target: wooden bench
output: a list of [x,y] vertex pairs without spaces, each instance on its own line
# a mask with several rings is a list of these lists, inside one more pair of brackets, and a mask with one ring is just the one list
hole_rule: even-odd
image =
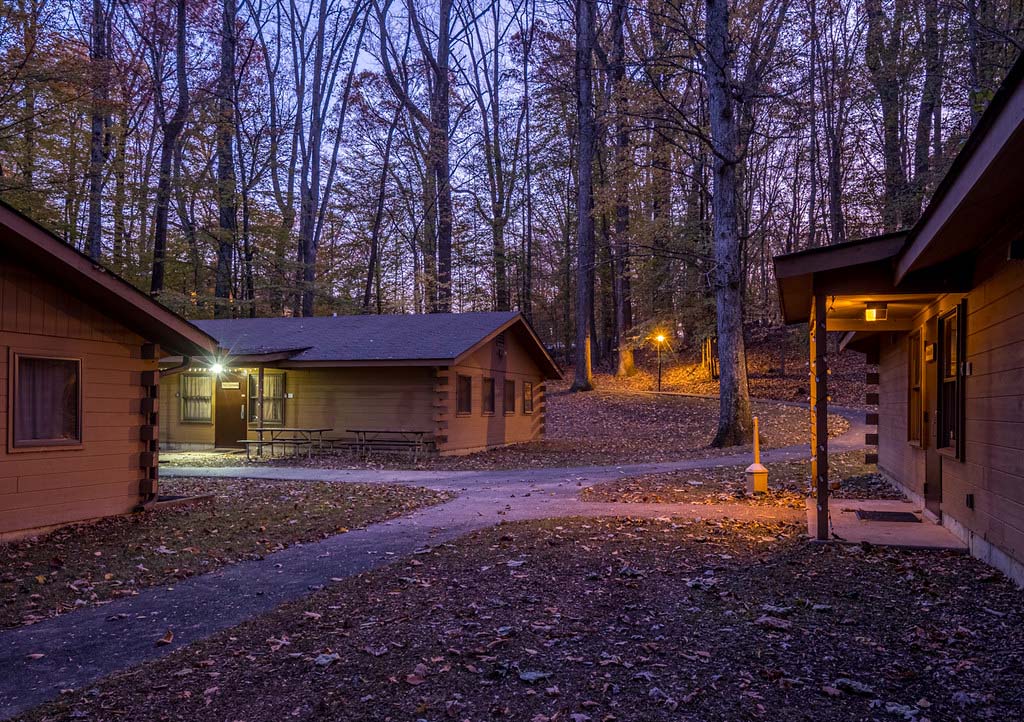
[[246,439],[237,441],[245,448],[247,460],[253,461],[252,450],[256,450],[257,458],[262,458],[263,449],[269,449],[270,458],[274,458],[275,446],[281,445],[285,456],[291,448],[291,457],[298,457],[304,448],[307,458],[311,457],[313,442],[304,438],[276,438],[268,440],[256,440]]
[[357,429],[348,429],[345,431],[356,436],[355,447],[358,453],[363,453],[368,459],[372,451],[389,452],[408,451],[414,463],[418,462],[418,457],[425,447],[424,438],[429,432],[421,430]]

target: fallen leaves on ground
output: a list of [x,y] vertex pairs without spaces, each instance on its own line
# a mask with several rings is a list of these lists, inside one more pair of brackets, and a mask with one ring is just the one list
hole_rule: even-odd
[[[582,490],[581,497],[584,501],[640,503],[679,503],[702,504],[745,503],[760,506],[779,506],[791,508],[804,508],[811,482],[809,460],[769,463],[769,490],[767,494],[750,495],[746,494],[745,465],[716,467],[630,476],[597,484]],[[863,450],[829,455],[832,495],[848,499],[904,499],[903,495],[879,474],[874,464],[865,464]]]
[[170,507],[63,528],[41,536],[0,545],[0,628],[32,623],[84,606],[93,606],[136,593],[141,588],[163,585],[243,560],[257,558],[298,542],[314,541],[356,527],[406,514],[415,509],[450,498],[444,493],[406,486],[343,484],[247,479],[211,479],[169,478],[161,481],[162,494],[213,497],[187,506]]
[[[953,553],[805,543],[801,524],[615,519],[562,519],[499,525],[416,555],[416,567],[407,559],[330,586],[308,598],[76,692],[25,716],[33,722],[79,717],[97,720],[143,719],[306,720],[582,720],[626,722],[769,720],[1001,720],[1018,718],[1024,702],[1024,593],[976,560]],[[266,641],[288,637],[289,645],[275,650]],[[366,654],[367,648],[388,650],[382,655]]]
[[[542,441],[519,444],[465,456],[449,457],[428,456],[420,460],[415,468],[442,470],[475,470],[609,465],[695,458],[745,452],[751,449],[750,445],[720,449],[709,448],[717,427],[718,401],[713,399],[646,394],[598,389],[587,393],[570,393],[566,382],[548,384],[546,434]],[[753,413],[759,417],[763,449],[809,443],[807,408],[767,401],[753,403]],[[374,455],[367,461],[348,451],[318,453],[311,459],[283,459],[252,463],[329,468],[409,468],[413,465],[407,454]],[[180,454],[165,454],[161,461],[169,465],[234,466],[247,464],[244,454],[205,454],[193,452]],[[834,437],[848,430],[849,424],[842,416],[829,415],[830,433]]]

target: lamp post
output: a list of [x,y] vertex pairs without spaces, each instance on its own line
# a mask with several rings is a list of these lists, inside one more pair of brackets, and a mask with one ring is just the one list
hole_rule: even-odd
[[658,377],[657,386],[659,393],[662,389],[662,346],[665,340],[665,336],[662,334],[658,334],[655,339],[657,343],[658,365]]

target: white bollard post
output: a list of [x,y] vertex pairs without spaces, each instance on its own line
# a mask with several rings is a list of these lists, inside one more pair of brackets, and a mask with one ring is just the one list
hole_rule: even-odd
[[753,431],[754,437],[753,441],[754,461],[745,471],[746,481],[746,490],[748,494],[768,493],[768,469],[760,463],[759,421],[757,417],[753,417]]

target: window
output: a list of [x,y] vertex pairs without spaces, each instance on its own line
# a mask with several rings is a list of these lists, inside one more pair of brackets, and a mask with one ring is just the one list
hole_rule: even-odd
[[532,414],[534,409],[533,384],[532,382],[523,382],[523,414]]
[[457,375],[456,398],[456,406],[457,414],[470,414],[472,407],[472,380],[470,376]]
[[503,410],[505,414],[514,414],[515,412],[516,401],[515,380],[504,380],[504,389]]
[[[268,425],[283,425],[285,420],[285,374],[281,372],[269,372],[265,371],[263,385],[263,424]],[[248,375],[249,422],[259,423],[258,385],[259,381],[258,373]]]
[[917,444],[921,444],[923,437],[923,358],[922,339],[920,330],[911,333],[908,340],[908,441]]
[[14,371],[13,446],[20,447],[74,445],[81,443],[81,360],[74,359],[32,356],[14,354]]
[[939,318],[939,348],[938,381],[939,385],[937,419],[938,423],[936,447],[951,451],[956,458],[962,460],[964,455],[964,359],[966,347],[965,321],[966,313],[966,301],[961,301],[957,307]]
[[492,415],[495,410],[495,386],[494,379],[485,377],[482,381],[482,414],[487,415]]
[[212,403],[213,377],[205,374],[186,374],[181,375],[180,386],[180,417],[182,422],[195,423],[212,423]]

